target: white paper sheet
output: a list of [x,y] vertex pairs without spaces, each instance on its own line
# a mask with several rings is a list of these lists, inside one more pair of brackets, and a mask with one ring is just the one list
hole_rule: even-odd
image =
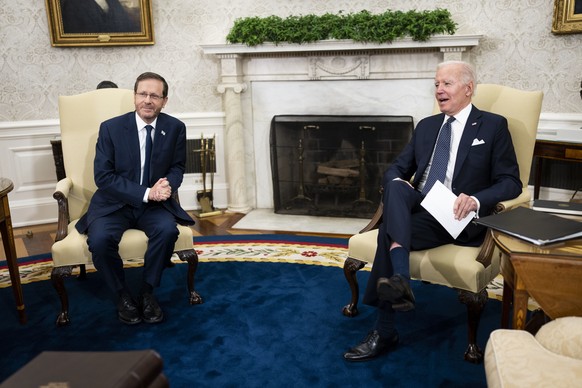
[[454,217],[453,207],[457,196],[452,192],[440,181],[436,181],[432,188],[421,203],[422,206],[447,230],[452,237],[456,239],[469,222],[476,216],[474,211],[470,212],[463,220],[456,220]]

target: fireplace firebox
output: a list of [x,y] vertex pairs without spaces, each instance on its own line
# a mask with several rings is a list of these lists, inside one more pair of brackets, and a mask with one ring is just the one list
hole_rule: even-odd
[[277,115],[271,120],[270,139],[271,161],[275,213],[284,214],[342,217],[371,218],[381,199],[379,190],[383,173],[408,142],[412,134],[414,125],[412,116],[348,116],[326,115]]

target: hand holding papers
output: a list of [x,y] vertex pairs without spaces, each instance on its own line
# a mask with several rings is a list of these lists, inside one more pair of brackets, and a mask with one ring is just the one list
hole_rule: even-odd
[[422,206],[447,230],[452,237],[456,239],[469,222],[475,217],[475,211],[470,212],[463,220],[456,220],[454,216],[453,207],[457,196],[439,181],[437,181],[421,203]]

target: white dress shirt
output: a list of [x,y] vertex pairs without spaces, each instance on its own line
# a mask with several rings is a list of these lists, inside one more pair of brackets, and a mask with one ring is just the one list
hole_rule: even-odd
[[[147,129],[145,128],[148,124],[141,119],[137,113],[135,114],[138,131],[138,135],[140,148],[140,163],[141,167],[140,178],[140,183],[143,182],[143,176],[145,161],[145,153],[146,143]],[[152,146],[155,135],[155,130],[157,122],[157,118],[150,124],[153,128],[151,132],[152,142]],[[144,195],[143,202],[148,202],[148,198],[150,189],[148,186]]]

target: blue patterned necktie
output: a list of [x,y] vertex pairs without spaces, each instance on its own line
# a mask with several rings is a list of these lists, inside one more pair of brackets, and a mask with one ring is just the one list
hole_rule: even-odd
[[452,115],[442,127],[438,137],[434,152],[433,158],[426,182],[421,193],[425,195],[428,193],[437,180],[444,183],[448,163],[450,154],[451,132],[451,124],[455,119]]
[[152,145],[152,139],[151,132],[153,128],[151,125],[146,125],[145,127],[147,131],[146,138],[145,157],[145,161],[143,171],[142,185],[149,188],[150,170],[151,157]]

